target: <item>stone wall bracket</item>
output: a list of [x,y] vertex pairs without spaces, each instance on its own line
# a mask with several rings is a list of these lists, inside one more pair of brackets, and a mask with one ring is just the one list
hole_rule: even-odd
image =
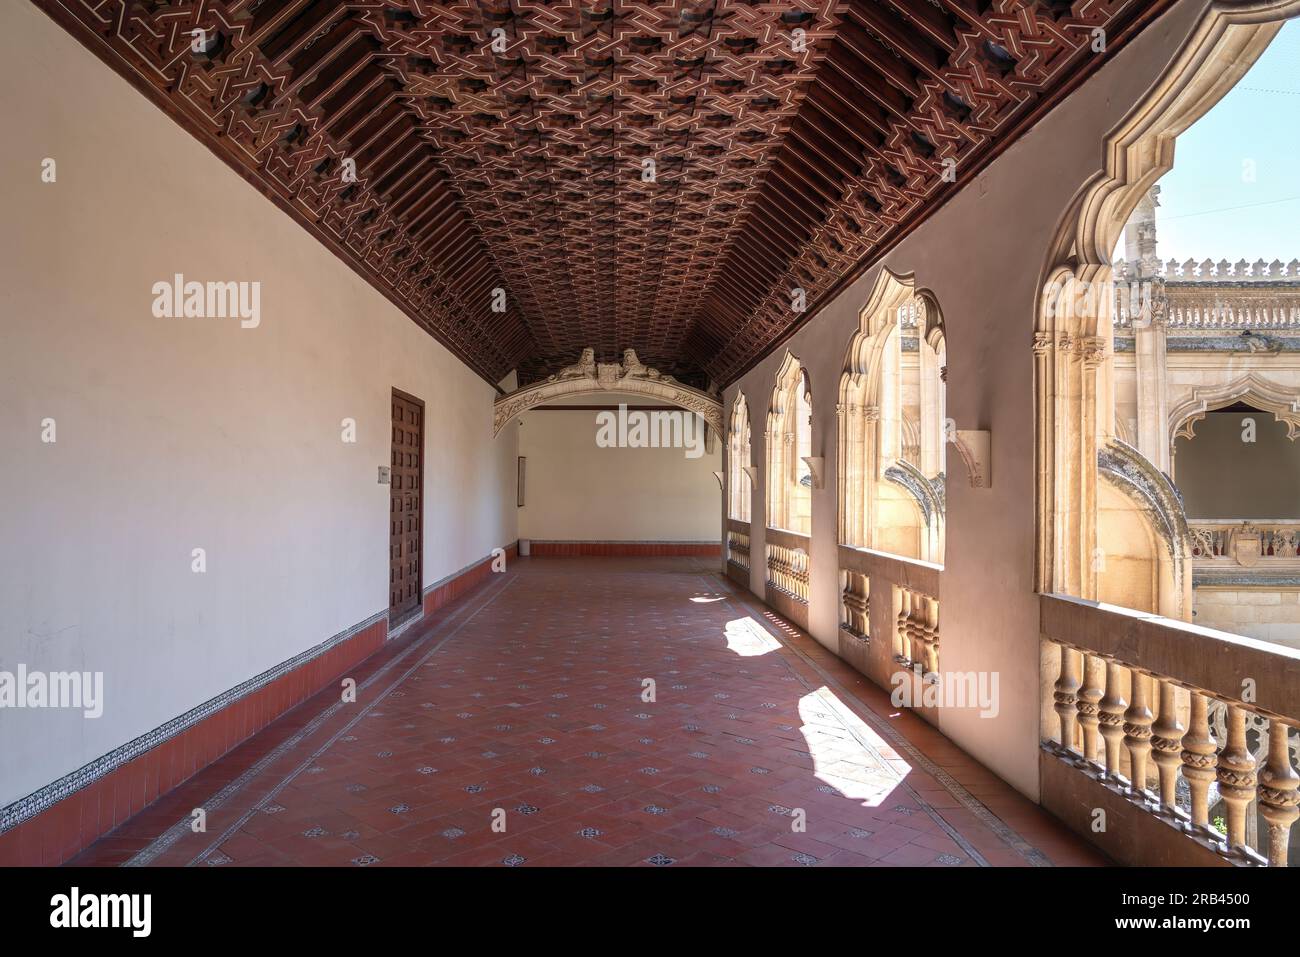
[[966,467],[971,488],[992,488],[991,450],[991,430],[957,430],[951,433],[953,444]]
[[812,484],[815,489],[820,489],[824,488],[824,467],[825,459],[821,456],[804,456],[800,459],[807,465],[811,472]]

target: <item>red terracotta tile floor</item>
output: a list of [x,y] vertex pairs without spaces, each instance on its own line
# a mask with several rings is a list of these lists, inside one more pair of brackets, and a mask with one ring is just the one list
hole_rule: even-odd
[[[243,865],[620,865],[939,866],[1098,864],[1104,859],[919,719],[891,708],[887,695],[717,574],[717,559],[680,558],[525,559],[387,645],[356,669],[357,702],[344,704],[335,688],[320,693],[85,851],[74,864]],[[191,830],[193,808],[205,809],[206,832]]]

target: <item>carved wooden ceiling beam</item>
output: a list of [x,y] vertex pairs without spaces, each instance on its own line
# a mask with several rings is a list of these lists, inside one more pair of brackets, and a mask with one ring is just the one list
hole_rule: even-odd
[[1171,1],[1162,0],[502,0],[32,0],[167,111],[485,378],[493,382],[518,367],[523,383],[546,377],[588,345],[605,361],[631,344],[647,362],[687,383],[726,382],[775,346],[805,316],[791,311],[789,289],[799,286],[813,309],[957,188],[942,175],[954,163],[962,183],[1107,54],[1091,52],[1096,29],[1106,30],[1110,52]]

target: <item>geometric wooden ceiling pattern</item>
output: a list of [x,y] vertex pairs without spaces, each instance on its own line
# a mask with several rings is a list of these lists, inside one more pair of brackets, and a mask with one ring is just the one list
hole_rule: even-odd
[[[663,3],[598,0],[34,0],[487,379],[494,382],[516,367],[527,382],[569,363],[588,345],[606,362],[633,347],[644,363],[698,384],[734,379],[803,317],[792,309],[790,289],[800,287],[811,310],[859,265],[921,219],[962,182],[1168,3],[1163,0],[673,0]],[[1106,52],[1094,52],[1099,30],[1105,30]]]

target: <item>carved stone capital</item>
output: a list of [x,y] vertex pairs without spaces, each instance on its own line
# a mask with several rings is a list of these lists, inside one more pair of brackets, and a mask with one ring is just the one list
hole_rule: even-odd
[[1078,338],[1075,348],[1078,354],[1087,368],[1096,368],[1103,363],[1107,355],[1107,341],[1102,337],[1088,336]]

